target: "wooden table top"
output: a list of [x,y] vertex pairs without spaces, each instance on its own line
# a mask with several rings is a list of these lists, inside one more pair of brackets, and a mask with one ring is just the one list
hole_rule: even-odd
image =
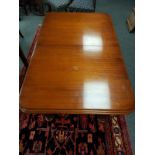
[[36,49],[31,61],[22,87],[20,93],[20,109],[25,112],[30,112],[35,113],[39,112],[48,113],[71,113],[84,114],[125,114],[134,110],[134,96],[121,54],[120,49],[114,30],[110,16],[105,14],[89,13],[49,13],[45,18],[41,30]]

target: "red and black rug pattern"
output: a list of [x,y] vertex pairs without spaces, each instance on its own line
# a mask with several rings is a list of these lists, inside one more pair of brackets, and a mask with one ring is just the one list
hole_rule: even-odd
[[123,116],[96,115],[71,115],[55,114],[51,115],[39,114],[26,114],[20,112],[20,129],[19,144],[20,154],[36,154],[59,155],[131,155],[132,153],[127,131],[125,121]]
[[[50,115],[42,114],[32,114],[22,113],[20,110],[19,115],[20,120],[19,123],[19,151],[21,155],[132,155],[132,151],[130,142],[126,123],[125,118],[123,115],[112,116],[108,115],[72,115],[54,114]],[[28,54],[28,61],[30,61],[32,55],[35,49],[40,30],[40,26],[35,35],[32,45]],[[20,86],[21,86],[25,76],[26,70],[24,66],[20,73]]]

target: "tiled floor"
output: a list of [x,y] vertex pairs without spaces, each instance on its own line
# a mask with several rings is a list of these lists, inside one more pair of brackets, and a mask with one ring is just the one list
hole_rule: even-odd
[[[134,6],[134,0],[97,0],[96,8],[96,12],[107,13],[111,15],[115,29],[120,45],[122,52],[123,57],[125,62],[128,73],[133,89],[134,89],[135,85],[135,34],[133,33],[129,33],[126,24],[126,18]],[[43,16],[36,16],[31,13],[30,12],[28,16],[23,15],[22,10],[20,10],[21,20],[19,24],[20,25],[20,29],[24,36],[24,39],[20,38],[20,43],[23,50],[26,55],[27,55],[29,49],[36,30],[38,25],[42,23],[44,18]],[[135,114],[134,112],[126,116],[127,124],[128,124],[129,132],[133,149],[133,153],[134,152],[135,142]],[[20,69],[22,65],[22,64],[20,60]]]

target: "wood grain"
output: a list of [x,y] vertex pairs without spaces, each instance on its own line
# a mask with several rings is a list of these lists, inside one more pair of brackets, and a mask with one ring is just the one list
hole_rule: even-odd
[[134,96],[121,54],[118,42],[112,24],[111,18],[107,14],[85,13],[49,13],[46,17],[43,24],[36,49],[35,53],[32,58],[20,93],[20,107],[22,111],[37,113],[37,112],[50,113],[75,113],[80,114],[84,113],[103,114],[124,114],[134,110]]

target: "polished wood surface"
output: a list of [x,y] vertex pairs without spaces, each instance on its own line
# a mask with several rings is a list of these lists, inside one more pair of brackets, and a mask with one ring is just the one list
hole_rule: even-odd
[[121,54],[110,16],[105,14],[87,13],[49,13],[45,18],[41,31],[36,49],[29,66],[22,88],[20,94],[20,107],[22,111],[28,112],[61,113],[76,113],[83,114],[81,113],[106,114],[124,114],[134,110],[134,96]]

